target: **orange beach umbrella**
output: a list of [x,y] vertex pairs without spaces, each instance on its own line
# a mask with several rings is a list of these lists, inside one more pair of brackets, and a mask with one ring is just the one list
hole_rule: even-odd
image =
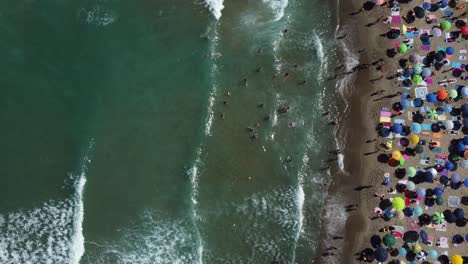
[[443,89],[439,89],[437,93],[437,97],[439,101],[440,100],[442,101],[447,99],[448,95],[448,94],[447,90]]

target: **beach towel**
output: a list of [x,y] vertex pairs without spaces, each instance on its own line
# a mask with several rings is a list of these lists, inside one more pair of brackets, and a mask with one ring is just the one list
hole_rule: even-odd
[[434,241],[434,237],[430,235],[428,235],[427,244],[429,246],[433,246]]
[[466,49],[461,49],[460,52],[460,54],[464,54],[468,52],[467,51]]
[[399,45],[400,45],[400,43],[396,41],[395,41],[393,45],[394,49],[397,50]]
[[427,87],[418,87],[416,88],[415,89],[415,96],[418,98],[423,99],[425,100],[426,98],[427,93],[428,95],[428,91]]
[[399,15],[395,16],[392,15],[391,22],[393,24],[401,24],[401,17]]
[[449,196],[447,200],[448,204],[448,207],[453,208],[458,208],[460,203],[460,197],[456,196]]
[[405,37],[410,38],[415,38],[416,36],[415,32],[407,32],[405,35]]
[[419,226],[417,222],[417,220],[408,218],[406,220],[406,225],[408,230],[412,230],[416,231],[419,230]]
[[422,130],[427,131],[431,131],[431,124],[424,123],[426,124],[422,124]]
[[433,85],[433,81],[431,77],[427,77],[426,79],[425,77],[425,80],[428,86],[432,86]]
[[404,232],[404,227],[400,226],[393,226],[394,230],[391,232],[394,237],[397,238],[403,238]]
[[448,242],[448,238],[446,237],[439,237],[437,244],[438,247],[443,248],[449,248]]
[[461,63],[457,62],[452,62],[451,67],[454,68],[460,68],[461,67]]
[[427,137],[431,136],[430,135],[430,133],[426,131],[421,132],[421,135]]
[[448,155],[446,154],[438,154],[437,153],[436,158],[444,160],[447,160],[448,159]]
[[431,49],[430,45],[422,45],[421,48],[421,50],[425,51],[429,51]]
[[441,132],[437,132],[439,133],[433,133],[433,137],[435,138],[442,139],[443,137],[443,133]]
[[446,223],[441,223],[443,224],[435,225],[435,229],[436,231],[440,231],[444,232],[447,231],[447,227]]
[[459,60],[462,60],[463,61],[468,59],[468,57],[463,55],[461,55],[460,57],[459,55]]
[[441,153],[442,151],[443,150],[439,147],[435,148],[434,147],[431,151],[435,153]]

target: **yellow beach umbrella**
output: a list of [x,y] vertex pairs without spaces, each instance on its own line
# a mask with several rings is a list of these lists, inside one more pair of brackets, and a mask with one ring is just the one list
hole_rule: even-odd
[[417,244],[413,246],[413,251],[416,253],[418,253],[422,251],[422,249],[420,245],[418,244]]
[[412,134],[411,136],[410,134],[409,140],[411,144],[415,145],[419,143],[420,139],[418,135],[414,134]]
[[405,207],[405,201],[400,197],[395,197],[392,201],[392,206],[395,210],[400,211],[402,211]]
[[455,255],[453,256],[452,257],[452,264],[463,264],[463,257],[462,259],[461,255]]
[[398,161],[402,158],[402,155],[400,151],[399,150],[395,150],[394,152],[393,150],[392,157],[392,158]]
[[402,31],[401,29],[402,33],[402,34],[406,34],[407,33],[407,29],[406,25],[402,25]]

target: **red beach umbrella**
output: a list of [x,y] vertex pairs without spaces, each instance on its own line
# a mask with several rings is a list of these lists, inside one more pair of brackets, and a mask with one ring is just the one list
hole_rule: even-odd
[[467,36],[468,34],[468,25],[467,27],[466,25],[462,27],[461,30],[462,35]]
[[448,92],[444,89],[439,89],[437,93],[437,96],[438,100],[442,101],[447,99],[448,95]]

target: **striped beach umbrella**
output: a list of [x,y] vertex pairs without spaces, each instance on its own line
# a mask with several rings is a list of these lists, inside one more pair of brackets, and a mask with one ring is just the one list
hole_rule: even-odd
[[438,115],[436,110],[434,109],[430,109],[432,110],[428,110],[426,113],[426,117],[430,120],[436,120],[438,119]]
[[432,215],[432,222],[435,224],[441,224],[445,222],[445,218],[443,213],[439,212],[437,212]]

